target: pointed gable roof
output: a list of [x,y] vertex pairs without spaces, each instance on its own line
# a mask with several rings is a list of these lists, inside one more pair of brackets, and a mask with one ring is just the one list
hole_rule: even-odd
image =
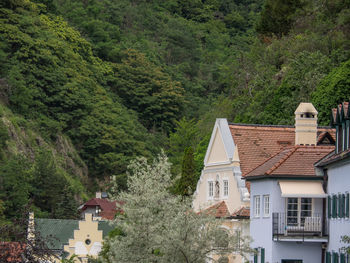
[[[221,140],[226,154],[227,160],[232,160],[234,153],[235,147],[230,131],[227,120],[222,118],[218,118],[215,123],[207,151],[204,159],[204,163],[206,166],[208,162],[211,154],[214,143],[216,139]],[[217,134],[219,134],[219,137],[217,137]]]

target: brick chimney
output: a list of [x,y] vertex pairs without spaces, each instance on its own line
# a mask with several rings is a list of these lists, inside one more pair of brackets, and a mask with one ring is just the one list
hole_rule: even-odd
[[310,103],[300,103],[298,107],[295,112],[295,145],[316,145],[317,141],[317,117],[318,113],[314,106]]

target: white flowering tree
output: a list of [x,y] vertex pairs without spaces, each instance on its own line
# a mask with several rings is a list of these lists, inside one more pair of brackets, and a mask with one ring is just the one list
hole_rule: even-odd
[[227,255],[233,252],[244,253],[250,252],[248,242],[234,233],[226,232],[219,226],[223,222],[208,215],[194,213],[191,209],[191,200],[170,194],[168,190],[172,184],[170,172],[170,166],[165,155],[161,154],[152,164],[148,164],[146,158],[140,158],[131,163],[128,184],[128,192],[123,192],[114,197],[125,202],[123,208],[124,214],[115,219],[119,235],[106,240],[108,249],[104,251],[101,261],[112,263],[116,262],[121,263],[143,262],[148,263],[174,262],[179,263],[183,262],[190,263],[204,262],[214,255]]

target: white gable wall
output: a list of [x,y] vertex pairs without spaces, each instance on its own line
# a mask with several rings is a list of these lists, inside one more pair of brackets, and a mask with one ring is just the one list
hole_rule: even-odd
[[[234,143],[229,127],[228,123],[226,119],[217,119],[214,127],[204,161],[204,167],[200,179],[197,184],[197,188],[194,197],[193,206],[196,211],[206,208],[218,202],[225,201],[228,207],[230,213],[231,213],[243,206],[249,205],[248,191],[245,186],[245,182],[241,178],[241,173],[239,165],[239,160],[237,148]],[[220,192],[219,197],[215,198],[208,195],[209,189],[209,181],[213,182],[214,186],[217,179],[220,186]],[[227,180],[229,189],[228,196],[224,196],[224,181]]]
[[211,148],[210,150],[209,148],[209,153],[207,163],[207,165],[213,165],[221,163],[227,163],[229,160],[227,155],[222,137],[219,129],[216,129],[213,142]]

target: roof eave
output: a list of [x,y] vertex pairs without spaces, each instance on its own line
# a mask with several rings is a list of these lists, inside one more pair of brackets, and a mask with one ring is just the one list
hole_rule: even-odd
[[265,175],[248,176],[244,178],[245,180],[249,181],[267,179],[289,179],[294,180],[292,179],[303,180],[322,180],[323,178],[322,176],[310,175],[297,175],[279,174],[275,174],[271,175],[263,174]]
[[314,165],[317,167],[324,168],[325,168],[325,167],[334,163],[340,162],[340,161],[348,159],[350,156],[350,151],[344,154],[339,154],[338,156],[333,159],[327,161],[327,159],[326,158],[323,162],[322,160]]

